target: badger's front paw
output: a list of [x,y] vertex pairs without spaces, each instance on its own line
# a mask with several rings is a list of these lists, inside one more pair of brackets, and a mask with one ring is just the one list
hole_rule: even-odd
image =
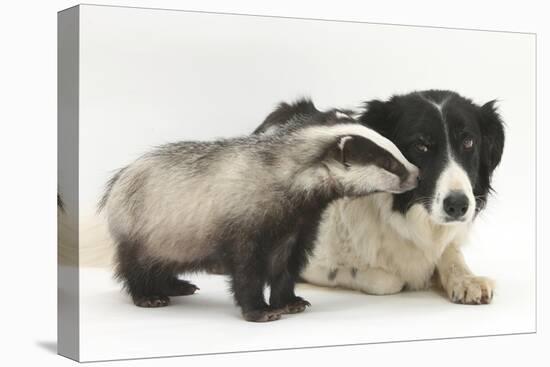
[[282,310],[278,310],[267,307],[266,308],[254,310],[246,311],[242,312],[243,317],[246,321],[255,322],[266,322],[275,321],[280,319],[283,312]]
[[495,284],[493,280],[489,278],[476,276],[470,276],[467,275],[458,277],[450,279],[446,288],[447,293],[452,302],[463,304],[489,304],[492,300],[495,287]]
[[139,307],[152,308],[163,307],[168,306],[170,300],[169,297],[165,296],[142,296],[140,297],[134,297],[133,300],[135,305]]
[[311,306],[310,302],[307,301],[300,297],[295,297],[292,301],[285,305],[282,309],[283,313],[287,314],[291,314],[303,312],[307,307]]

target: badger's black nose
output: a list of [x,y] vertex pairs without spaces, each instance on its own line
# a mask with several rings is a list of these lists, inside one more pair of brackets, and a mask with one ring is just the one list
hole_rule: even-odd
[[466,214],[469,205],[469,201],[467,196],[463,192],[459,191],[451,191],[443,201],[444,212],[448,215],[450,219],[458,219]]

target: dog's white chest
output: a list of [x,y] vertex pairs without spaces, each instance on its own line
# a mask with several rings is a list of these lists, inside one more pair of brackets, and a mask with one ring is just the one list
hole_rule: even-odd
[[408,209],[407,216],[392,211],[392,199],[390,194],[378,194],[363,198],[339,200],[329,207],[323,216],[315,249],[309,265],[303,273],[303,277],[310,282],[322,285],[341,286],[362,290],[368,293],[385,294],[398,292],[405,286],[411,289],[420,289],[428,287],[436,264],[446,246],[462,232],[462,228],[434,226],[429,220],[428,215],[422,207]]

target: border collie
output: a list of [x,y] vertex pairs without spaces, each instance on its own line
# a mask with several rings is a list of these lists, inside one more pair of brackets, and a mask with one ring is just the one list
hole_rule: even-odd
[[[491,302],[495,285],[491,279],[474,275],[465,263],[460,247],[467,237],[477,214],[484,208],[491,189],[491,176],[501,159],[504,143],[504,127],[493,101],[480,106],[452,91],[428,90],[393,96],[388,101],[373,100],[365,103],[365,109],[357,115],[360,123],[375,130],[395,143],[409,161],[420,168],[420,180],[417,189],[401,194],[379,193],[368,197],[341,199],[330,205],[323,213],[313,252],[308,265],[301,275],[304,280],[317,285],[350,288],[377,295],[397,293],[404,289],[416,290],[428,288],[435,279],[454,303],[485,304]],[[310,100],[301,100],[294,104],[281,104],[254,133],[268,133],[278,126],[297,122],[296,115],[321,114]]]

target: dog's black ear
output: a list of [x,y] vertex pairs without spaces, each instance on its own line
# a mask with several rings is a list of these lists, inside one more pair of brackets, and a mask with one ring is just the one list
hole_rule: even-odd
[[500,162],[502,156],[505,138],[504,133],[504,125],[495,105],[495,99],[483,105],[480,109],[481,116],[480,123],[480,128],[482,136],[482,145],[481,149],[482,159],[482,163],[485,163],[490,174],[497,167]]
[[388,101],[372,100],[364,103],[365,111],[359,118],[360,123],[376,131],[387,138],[391,139],[393,134],[398,117],[398,111],[394,106],[395,103],[393,99]]
[[482,191],[488,192],[491,189],[490,184],[492,174],[494,170],[500,162],[502,156],[505,138],[504,131],[504,125],[495,105],[495,99],[480,107],[479,114],[479,122],[482,139],[480,155],[480,164],[479,181]]

